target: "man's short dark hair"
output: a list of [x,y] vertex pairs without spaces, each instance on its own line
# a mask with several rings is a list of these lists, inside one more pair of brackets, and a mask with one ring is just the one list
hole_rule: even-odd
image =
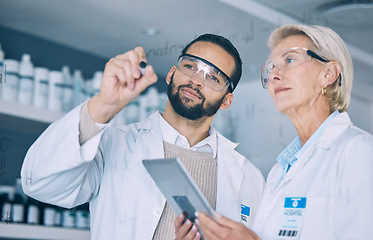
[[233,85],[228,88],[230,92],[234,92],[233,91],[236,87],[241,77],[242,73],[242,61],[239,54],[237,50],[231,42],[227,39],[226,38],[219,35],[213,34],[205,34],[201,35],[192,41],[187,45],[185,47],[182,51],[182,54],[185,54],[188,50],[194,43],[203,41],[206,42],[210,42],[219,46],[224,49],[227,53],[233,57],[235,62],[235,68],[231,76],[229,76],[233,83]]

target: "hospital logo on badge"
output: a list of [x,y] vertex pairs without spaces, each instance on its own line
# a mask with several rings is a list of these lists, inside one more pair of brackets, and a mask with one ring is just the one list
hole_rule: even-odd
[[241,205],[241,220],[242,222],[246,222],[246,223],[248,222],[248,218],[250,215],[250,207],[246,206],[242,204]]

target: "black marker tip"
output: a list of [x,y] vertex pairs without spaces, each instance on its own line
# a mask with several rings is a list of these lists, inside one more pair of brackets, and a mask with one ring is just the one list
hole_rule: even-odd
[[146,68],[147,64],[146,62],[142,61],[141,61],[139,65],[141,69],[142,68]]

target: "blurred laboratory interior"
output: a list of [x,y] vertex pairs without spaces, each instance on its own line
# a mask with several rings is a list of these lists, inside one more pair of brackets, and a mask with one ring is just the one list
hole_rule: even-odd
[[[97,93],[105,64],[110,58],[139,46],[144,47],[148,61],[154,68],[158,76],[158,82],[149,88],[116,117],[117,124],[128,123],[142,119],[155,110],[165,108],[167,87],[165,77],[171,67],[175,65],[182,48],[192,39],[203,33],[216,33],[227,37],[239,50],[243,63],[243,76],[235,92],[233,104],[229,109],[219,112],[212,124],[228,138],[239,143],[237,150],[258,166],[266,177],[277,156],[297,134],[289,120],[277,111],[266,90],[262,88],[260,81],[261,68],[269,53],[266,42],[272,30],[284,24],[297,23],[324,25],[336,31],[346,42],[354,62],[354,79],[351,103],[348,111],[353,122],[365,131],[373,133],[373,1],[369,0],[185,0],[139,0],[135,1],[105,0],[62,0],[58,1],[40,0],[0,0],[0,61],[3,65],[1,79],[0,90],[0,186],[16,186],[22,162],[28,148],[50,123],[58,119],[75,106]],[[18,85],[12,86],[5,83],[16,77]]]

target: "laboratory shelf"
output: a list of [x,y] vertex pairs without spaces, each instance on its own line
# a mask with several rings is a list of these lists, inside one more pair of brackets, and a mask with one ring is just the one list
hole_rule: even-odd
[[0,100],[0,114],[11,116],[19,118],[24,118],[22,119],[46,123],[50,123],[62,117],[65,114],[62,112],[54,111],[46,110],[48,109],[38,108],[30,105],[20,104],[19,103],[12,101],[8,101]]
[[28,239],[49,240],[90,240],[90,234],[89,230],[77,229],[57,227],[50,227],[37,225],[33,225],[13,223],[0,223],[0,239],[13,239],[24,240]]
[[[14,178],[18,175],[26,151],[32,143],[51,123],[63,117],[65,113],[39,108],[29,105],[20,104],[16,102],[0,100],[0,138],[7,139],[12,147],[5,153],[8,160],[8,164],[0,165],[0,173],[5,172],[7,177],[0,178],[4,182],[13,182]],[[6,223],[0,222],[0,240],[24,240],[28,239],[39,240],[90,240],[90,230],[56,227],[51,227],[40,225],[35,225],[12,223]]]
[[12,101],[8,101],[0,100],[0,179],[0,185],[13,185],[16,178],[20,177],[20,172],[23,161],[27,151],[33,143],[51,123],[61,118],[65,114],[57,111],[51,111],[44,109],[34,107],[30,105],[25,105]]
[[39,108],[29,105],[20,104],[16,102],[0,100],[0,129],[6,129],[6,130],[38,136],[53,122],[61,118],[66,113],[56,111],[52,111],[45,109]]

